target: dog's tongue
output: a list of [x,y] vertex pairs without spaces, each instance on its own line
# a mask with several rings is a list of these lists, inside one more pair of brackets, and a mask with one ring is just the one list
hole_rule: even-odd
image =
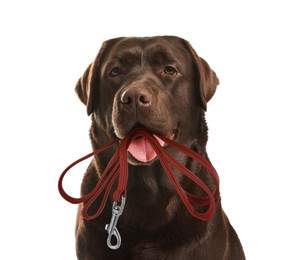
[[[141,137],[136,137],[136,138],[132,140],[128,148],[128,150],[133,157],[139,161],[144,162],[148,162],[154,159],[157,155],[156,153],[150,144],[145,138]],[[165,143],[161,139],[154,135],[154,136],[157,140],[162,147]]]

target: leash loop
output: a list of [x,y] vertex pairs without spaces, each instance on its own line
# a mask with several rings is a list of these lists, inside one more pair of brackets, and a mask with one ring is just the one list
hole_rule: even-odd
[[[121,197],[121,203],[119,206],[118,202],[114,201],[113,203],[112,210],[112,216],[109,224],[106,224],[105,229],[108,233],[107,244],[110,249],[115,250],[119,248],[121,244],[121,236],[117,228],[117,223],[119,219],[119,218],[122,214],[125,206],[126,198],[123,194]],[[113,244],[111,240],[112,240],[112,237],[115,237],[116,241],[116,244]]]

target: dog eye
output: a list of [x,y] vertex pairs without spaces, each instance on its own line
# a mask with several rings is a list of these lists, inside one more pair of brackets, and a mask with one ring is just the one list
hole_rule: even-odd
[[171,75],[172,76],[177,74],[177,71],[174,67],[170,66],[166,66],[163,71],[164,74]]
[[119,67],[115,67],[113,68],[112,68],[109,74],[110,77],[115,77],[121,74],[122,72],[121,68]]

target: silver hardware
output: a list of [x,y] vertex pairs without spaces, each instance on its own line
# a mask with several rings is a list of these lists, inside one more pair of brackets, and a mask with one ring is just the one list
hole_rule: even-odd
[[[107,244],[109,248],[114,250],[118,249],[121,245],[121,237],[119,232],[116,226],[119,218],[123,212],[125,206],[126,198],[123,194],[121,197],[121,203],[119,206],[118,204],[115,200],[113,203],[112,210],[112,216],[109,224],[106,224],[105,229],[108,233]],[[114,236],[116,240],[116,244],[112,244],[111,240],[112,238],[112,236]]]

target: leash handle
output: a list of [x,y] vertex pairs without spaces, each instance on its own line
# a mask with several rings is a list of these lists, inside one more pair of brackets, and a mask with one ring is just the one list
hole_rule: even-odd
[[[185,167],[178,162],[165,151],[160,145],[156,139],[152,135],[141,129],[140,130],[140,135],[148,140],[151,144],[157,154],[162,165],[169,179],[176,189],[182,201],[188,210],[194,217],[204,221],[211,219],[214,213],[215,209],[215,200],[219,193],[219,180],[218,175],[214,167],[210,164],[211,163],[194,151],[167,138],[160,136],[158,137],[166,143],[172,146],[187,155],[193,159],[197,160],[202,166],[206,168],[213,177],[216,183],[216,187],[213,192],[206,186],[202,180]],[[177,179],[171,170],[170,165],[174,166],[177,169],[184,175],[194,182],[197,185],[207,194],[207,196],[201,197],[196,196],[189,193],[182,188]],[[201,213],[195,210],[192,204],[198,204],[204,206],[208,205],[208,209],[205,212]]]
[[[104,208],[108,199],[108,196],[115,181],[117,179],[120,165],[119,162],[119,153],[118,149],[109,162],[101,176],[98,182],[94,188],[90,193],[83,197],[77,198],[72,197],[66,193],[63,187],[63,180],[68,171],[77,164],[109,148],[119,140],[115,139],[96,150],[77,160],[68,166],[62,173],[59,178],[58,185],[58,189],[61,196],[67,201],[73,204],[85,203],[84,204],[82,211],[83,218],[87,220],[94,219],[100,215]],[[100,204],[99,208],[93,215],[89,215],[88,211],[90,207],[100,194],[105,191],[103,198]]]

